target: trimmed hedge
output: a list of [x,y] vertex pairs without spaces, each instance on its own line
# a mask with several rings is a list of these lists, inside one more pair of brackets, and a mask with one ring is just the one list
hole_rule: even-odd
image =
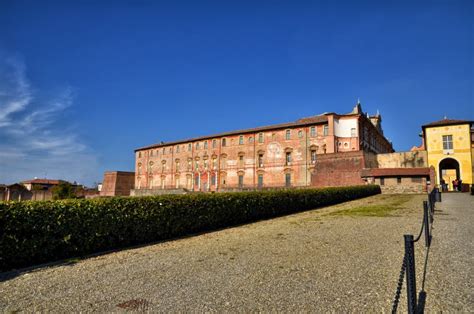
[[278,216],[338,203],[380,193],[380,187],[375,185],[317,189],[287,190],[254,192],[174,195],[167,195],[147,197],[124,197],[84,200],[42,201],[8,202],[0,203],[0,271],[89,254],[102,251],[160,240],[244,223],[266,218]]

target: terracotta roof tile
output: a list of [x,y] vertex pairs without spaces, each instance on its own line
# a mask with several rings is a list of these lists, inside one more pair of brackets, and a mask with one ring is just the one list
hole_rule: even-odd
[[474,123],[474,121],[465,120],[447,119],[443,119],[438,121],[437,121],[426,124],[422,126],[422,128],[438,126],[450,125],[463,124],[470,124]]
[[34,179],[32,180],[28,180],[20,182],[23,184],[49,184],[56,185],[62,182],[67,182],[63,180],[59,180],[43,179]]

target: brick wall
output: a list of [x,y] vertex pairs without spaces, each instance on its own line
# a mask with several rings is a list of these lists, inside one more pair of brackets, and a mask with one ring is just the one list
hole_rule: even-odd
[[[393,148],[381,131],[375,127],[365,115],[360,112],[342,115],[331,113],[300,119],[292,123],[226,133],[213,136],[153,145],[136,150],[135,175],[135,189],[185,189],[195,191],[217,191],[228,190],[285,187],[289,178],[291,187],[351,185],[365,183],[360,177],[360,171],[366,164],[362,152],[392,152]],[[287,153],[291,153],[291,162],[286,162]],[[314,151],[316,155],[316,161],[310,159]],[[263,184],[259,187],[259,176]],[[258,162],[261,154],[262,165]]]
[[130,191],[134,188],[135,172],[110,171],[111,172],[105,172],[101,190],[100,192],[100,196],[126,196],[130,195]]
[[365,154],[361,150],[356,152],[327,154],[323,156],[319,156],[314,166],[314,170],[311,177],[311,185],[316,187],[335,186],[343,186],[363,184],[366,182],[361,177],[361,172],[365,165]]

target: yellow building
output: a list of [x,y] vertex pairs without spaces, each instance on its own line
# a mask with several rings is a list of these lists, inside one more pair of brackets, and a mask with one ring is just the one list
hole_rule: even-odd
[[427,124],[422,126],[423,133],[422,133],[424,145],[427,152],[428,160],[428,165],[434,167],[436,171],[436,184],[440,185],[442,179],[448,184],[449,190],[453,189],[453,182],[455,179],[462,180],[462,184],[473,184],[474,170],[474,121],[444,119],[439,121]]

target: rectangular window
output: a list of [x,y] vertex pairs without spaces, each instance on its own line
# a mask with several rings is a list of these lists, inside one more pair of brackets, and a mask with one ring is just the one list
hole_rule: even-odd
[[204,143],[204,149],[208,149],[208,143],[206,140]]
[[263,186],[263,176],[264,175],[260,174],[258,176],[258,188],[262,188]]
[[291,138],[291,130],[286,130],[285,138],[286,140],[290,140]]
[[313,126],[310,128],[310,135],[311,137],[315,137],[316,135],[316,128],[317,127]]
[[188,151],[190,152],[192,149],[192,145],[190,142],[188,145]]
[[443,149],[446,150],[452,150],[453,148],[452,135],[444,135],[442,136],[443,142]]
[[176,152],[179,153],[180,151],[179,146],[176,146]]
[[216,175],[212,175],[211,178],[211,185],[214,186],[216,185]]
[[241,134],[241,136],[239,136],[239,145],[243,145],[244,143],[244,138]]
[[328,135],[328,125],[324,125],[323,130],[323,135],[326,136]]
[[258,141],[259,143],[263,143],[264,141],[264,133],[259,133],[258,137]]
[[200,146],[200,144],[198,141],[196,144],[196,150],[199,150]]
[[287,152],[286,155],[286,165],[290,165],[291,163],[291,152]]
[[316,159],[317,155],[316,150],[311,150],[311,163],[315,163],[316,161]]
[[222,140],[222,146],[225,147],[226,145],[226,140],[224,137]]
[[238,180],[238,184],[239,188],[243,188],[243,180],[244,176],[243,175],[239,175]]
[[402,180],[401,177],[397,177],[397,184],[401,184]]
[[356,128],[351,128],[351,137],[357,137],[356,130]]
[[298,131],[298,137],[301,138],[303,137],[303,133],[300,129],[300,131]]
[[286,187],[290,187],[291,185],[291,175],[290,173],[286,173],[285,176],[285,185]]
[[212,140],[212,147],[215,148],[216,148],[217,144],[217,142],[214,138],[214,140]]
[[198,188],[200,184],[200,179],[199,175],[195,175],[195,187]]
[[259,154],[258,157],[258,167],[261,167],[259,168],[263,167],[263,154]]
[[380,185],[383,186],[384,184],[384,177],[381,177],[380,180]]

